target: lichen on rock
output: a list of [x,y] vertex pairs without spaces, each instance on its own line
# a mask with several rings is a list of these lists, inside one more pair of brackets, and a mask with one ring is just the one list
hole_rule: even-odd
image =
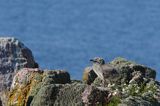
[[[117,98],[118,96],[120,100],[117,102],[113,102],[111,100],[108,104],[108,105],[112,105],[113,103],[123,103],[123,105],[129,106],[129,104],[124,104],[124,101],[129,99],[126,98],[133,97],[138,98],[143,101],[140,105],[145,105],[146,103],[151,104],[153,104],[150,106],[159,105],[160,103],[160,101],[158,96],[160,96],[159,90],[160,86],[159,85],[155,79],[156,75],[156,71],[150,68],[143,65],[141,65],[131,61],[129,61],[123,58],[117,58],[115,59],[109,63],[111,65],[118,71],[119,75],[116,79],[108,79],[109,77],[103,80],[115,80],[115,82],[110,82],[109,84],[105,84],[105,88],[109,89],[113,96],[114,99],[115,95]],[[98,87],[102,86],[102,81],[100,78],[96,78],[93,82],[92,85],[94,85]],[[138,101],[135,101],[135,105],[137,102],[137,106],[138,105],[140,101],[136,100]],[[115,104],[114,104],[114,106],[117,105]],[[130,102],[129,100],[128,102]]]
[[9,90],[12,82],[12,80],[15,74],[19,69],[24,68],[34,68],[38,66],[38,65],[35,61],[33,56],[31,50],[26,47],[23,43],[16,39],[11,37],[0,37],[0,93],[1,97],[0,97],[4,106],[6,101],[6,96],[5,94],[6,90]]
[[[61,70],[42,70],[35,68],[24,68],[18,71],[14,78],[11,91],[8,94],[9,97],[8,102],[9,106],[17,105],[34,106],[49,106],[47,105],[56,106],[96,106],[100,105],[105,106],[105,105],[110,106],[138,106],[136,105],[145,106],[145,105],[152,106],[160,106],[160,89],[159,91],[160,86],[159,82],[155,81],[154,76],[155,71],[152,69],[145,66],[141,65],[128,61],[124,59],[116,59],[109,63],[115,67],[119,74],[118,79],[116,82],[112,82],[103,87],[102,80],[93,75],[95,74],[91,67],[85,69],[83,81],[70,80],[70,76],[68,72]],[[153,74],[154,75],[149,75],[145,73]]]
[[[31,51],[27,48],[20,42],[16,39],[12,38],[0,38],[0,65],[1,63],[0,70],[0,94],[1,98],[0,101],[0,105],[7,106],[160,106],[160,82],[156,81],[155,76],[156,78],[156,71],[146,66],[121,58],[117,58],[107,64],[112,66],[116,71],[116,77],[112,77],[112,73],[108,73],[108,77],[103,80],[98,77],[91,66],[87,66],[84,70],[83,79],[82,81],[78,80],[71,80],[70,75],[67,71],[61,70],[43,70],[38,68],[38,64],[34,60]],[[109,82],[105,83],[105,81],[106,80]]]

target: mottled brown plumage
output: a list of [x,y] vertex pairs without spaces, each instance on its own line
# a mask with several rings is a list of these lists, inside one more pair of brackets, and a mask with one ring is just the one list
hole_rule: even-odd
[[93,67],[92,65],[93,69],[93,70],[97,75],[103,82],[104,84],[106,80],[111,81],[108,79],[111,79],[117,77],[117,73],[118,74],[115,68],[109,64],[105,64],[105,62],[102,58],[96,57],[94,57],[96,58],[89,60],[93,62]]

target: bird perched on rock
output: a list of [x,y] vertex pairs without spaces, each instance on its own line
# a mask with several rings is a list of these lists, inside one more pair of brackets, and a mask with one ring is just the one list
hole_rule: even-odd
[[108,80],[110,84],[111,79],[112,80],[115,79],[118,75],[118,73],[114,67],[109,64],[105,64],[105,63],[104,59],[99,57],[94,57],[96,58],[89,60],[93,62],[93,67],[92,65],[93,70],[97,75],[103,82],[103,85],[106,86],[104,84],[107,82],[104,82]]

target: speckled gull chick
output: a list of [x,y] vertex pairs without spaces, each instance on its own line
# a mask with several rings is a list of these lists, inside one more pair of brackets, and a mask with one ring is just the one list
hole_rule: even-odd
[[92,65],[93,70],[97,75],[103,82],[103,87],[104,85],[106,80],[108,80],[110,82],[109,78],[110,79],[111,79],[117,76],[118,73],[117,72],[115,68],[109,64],[105,64],[105,63],[104,59],[99,57],[94,57],[96,58],[89,60],[93,62],[93,67]]

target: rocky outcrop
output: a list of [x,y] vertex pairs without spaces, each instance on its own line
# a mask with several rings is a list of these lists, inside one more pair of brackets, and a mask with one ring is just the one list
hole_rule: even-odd
[[28,67],[33,68],[38,66],[38,65],[34,60],[33,55],[32,57],[32,52],[22,43],[18,40],[14,38],[6,37],[5,38],[1,37],[0,38],[0,93],[2,101],[7,101],[3,99],[5,98],[4,92],[5,92],[4,90],[10,89],[10,85],[11,85],[14,74],[20,69],[24,67]]
[[21,68],[26,67],[34,68],[36,63],[35,63],[34,59],[32,55],[32,52],[26,47],[25,47],[23,43],[22,43],[18,40],[14,38],[0,38],[0,82],[1,80],[0,85],[0,92],[3,88],[5,89],[11,86],[9,85],[11,84],[14,73]]
[[[59,70],[53,71],[46,70],[44,71],[40,70],[36,68],[35,69],[31,68],[25,68],[23,69],[22,69],[14,76],[11,88],[11,90],[8,96],[9,96],[8,101],[8,105],[14,105],[19,106],[24,105],[28,105],[33,104],[33,106],[39,106],[40,104],[44,106],[47,105],[51,105],[53,104],[56,97],[56,95],[63,84],[70,83],[70,76],[67,72]],[[50,99],[49,100],[49,101],[46,100]]]
[[[56,70],[52,71],[35,69],[31,68],[25,68],[20,70],[15,76],[13,80],[12,87],[11,91],[8,94],[8,106],[16,105],[39,106],[49,106],[47,105],[56,106],[94,106],[99,105],[106,106],[104,105],[111,106],[138,106],[136,105],[143,106],[160,106],[160,87],[159,82],[155,81],[155,71],[145,66],[134,63],[121,58],[116,59],[109,63],[116,68],[119,73],[119,81],[112,83],[107,84],[106,87],[102,86],[102,81],[93,74],[94,71],[90,68],[86,68],[84,73],[87,80],[82,81],[78,81],[70,80],[69,73],[61,70]],[[154,74],[149,76],[146,73]],[[86,81],[90,81],[88,85]],[[136,66],[141,68],[135,68]],[[91,75],[90,71],[93,71]]]
[[[115,82],[110,82],[109,84],[105,83],[105,88],[109,89],[109,90],[112,95],[116,95],[117,96],[112,96],[113,100],[112,98],[108,105],[111,104],[115,104],[123,106],[123,105],[128,106],[129,106],[132,104],[132,106],[136,106],[138,105],[143,106],[147,105],[152,106],[156,106],[160,105],[160,98],[159,100],[160,95],[159,90],[160,92],[160,87],[159,83],[155,80],[156,75],[156,71],[150,68],[143,65],[141,65],[131,61],[129,61],[123,58],[117,58],[115,59],[109,63],[111,65],[116,69],[119,74],[116,79],[108,77],[108,78],[104,80],[112,80]],[[98,78],[92,77],[94,80],[92,84],[98,87],[101,87],[102,85],[102,80],[97,77]],[[84,73],[83,77],[84,76],[91,77],[91,75]],[[129,103],[132,102],[133,102],[132,99],[135,99],[134,103]]]
[[82,94],[82,99],[84,104],[88,106],[103,105],[101,106],[107,105],[107,104],[110,100],[112,96],[111,92],[106,90],[107,89],[103,89],[95,86],[87,86]]
[[136,62],[129,61],[123,58],[117,58],[111,62],[110,63],[111,65],[117,69],[120,74],[120,83],[131,83],[135,81],[135,82],[140,83],[146,80],[153,79],[155,79],[156,75],[156,71],[146,66],[135,63]]
[[[118,72],[119,74],[120,75],[115,78],[113,77],[108,77],[107,80],[111,80],[109,81],[117,84],[122,84],[127,83],[125,84],[134,83],[141,84],[143,82],[147,82],[152,79],[155,79],[156,75],[156,71],[146,66],[138,64],[134,62],[126,60],[127,59],[122,58],[118,57],[120,58],[117,58],[110,62],[109,64],[115,68]],[[95,78],[93,83],[100,84],[101,79],[100,81],[99,78]]]
[[93,68],[90,66],[84,69],[83,81],[71,80],[68,72],[61,70],[42,70],[38,68],[38,64],[34,60],[31,51],[27,48],[20,42],[16,39],[12,38],[0,38],[0,97],[1,97],[0,101],[0,105],[11,106],[98,106],[96,105],[109,106],[160,106],[160,82],[155,80],[156,75],[156,71],[150,68],[143,65],[132,62],[122,58],[117,58],[107,64],[109,64],[115,69],[117,73],[117,77],[112,77],[111,73],[108,73],[104,80],[108,80],[109,82],[102,84],[102,80],[95,74]]
[[82,103],[81,95],[84,90],[86,86],[86,85],[79,82],[73,81],[73,82],[66,84],[55,84],[47,85],[43,87],[42,86],[38,93],[33,99],[30,105],[33,106],[49,106],[47,105],[56,106],[83,106],[83,101]]

